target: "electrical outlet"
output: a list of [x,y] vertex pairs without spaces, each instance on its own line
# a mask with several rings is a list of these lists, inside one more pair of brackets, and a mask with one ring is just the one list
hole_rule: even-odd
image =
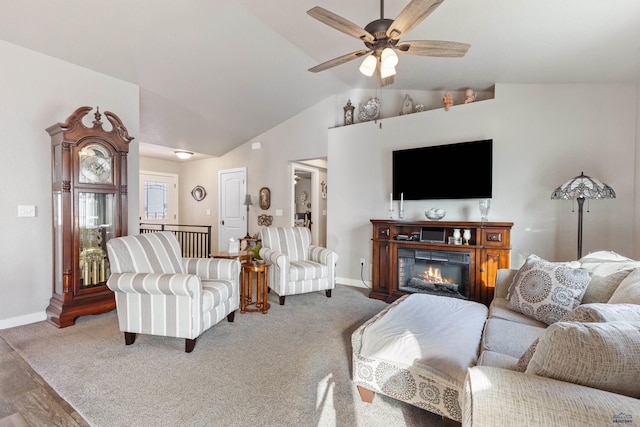
[[360,265],[363,266],[365,265],[365,258],[361,258],[360,261]]

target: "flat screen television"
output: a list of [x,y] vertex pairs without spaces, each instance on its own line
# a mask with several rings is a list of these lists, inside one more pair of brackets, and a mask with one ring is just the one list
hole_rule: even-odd
[[493,143],[492,139],[393,151],[392,169],[393,183],[393,200],[399,200],[402,192],[404,200],[461,199],[492,198],[492,165]]

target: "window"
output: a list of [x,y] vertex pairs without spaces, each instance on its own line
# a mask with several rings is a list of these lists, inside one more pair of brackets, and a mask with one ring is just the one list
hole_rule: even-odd
[[152,181],[144,181],[143,186],[143,220],[166,220],[168,216],[168,191],[166,182]]
[[174,174],[168,174],[156,172],[144,172],[140,171],[140,210],[141,222],[154,222],[167,224],[174,223],[178,223],[178,176]]

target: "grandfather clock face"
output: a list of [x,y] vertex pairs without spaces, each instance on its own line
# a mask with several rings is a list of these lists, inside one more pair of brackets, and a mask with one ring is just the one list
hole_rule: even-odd
[[97,143],[92,143],[85,146],[79,153],[79,168],[80,172],[79,183],[102,184],[113,184],[113,158],[109,149],[101,144]]

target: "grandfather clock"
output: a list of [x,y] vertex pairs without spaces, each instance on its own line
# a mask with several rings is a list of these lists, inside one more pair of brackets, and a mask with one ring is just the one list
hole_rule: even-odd
[[113,113],[103,112],[111,125],[109,131],[103,129],[102,116],[97,107],[94,114],[93,127],[83,125],[83,119],[93,107],[80,107],[69,116],[65,123],[58,123],[45,130],[51,135],[52,158],[53,234],[53,292],[47,311],[47,320],[60,328],[74,325],[77,316],[107,312],[115,308],[114,294],[106,285],[110,270],[105,243],[110,239],[127,233],[127,158],[131,137],[119,118]]

